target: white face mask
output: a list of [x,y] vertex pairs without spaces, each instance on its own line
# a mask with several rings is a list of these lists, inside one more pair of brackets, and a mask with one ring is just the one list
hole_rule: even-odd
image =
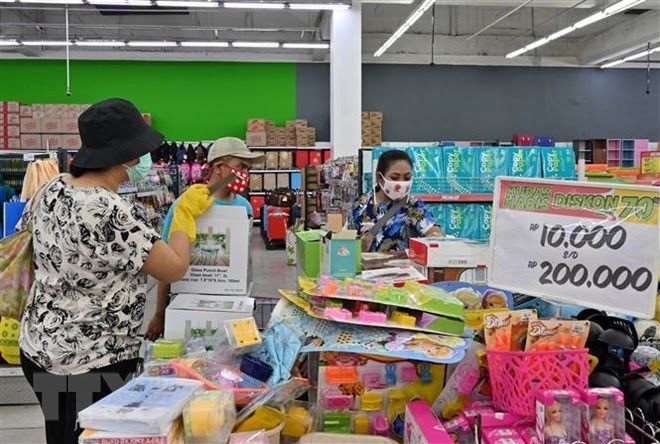
[[387,197],[394,201],[399,201],[408,197],[411,191],[413,182],[412,179],[408,181],[394,181],[386,179],[381,173],[381,176],[384,182],[381,188]]

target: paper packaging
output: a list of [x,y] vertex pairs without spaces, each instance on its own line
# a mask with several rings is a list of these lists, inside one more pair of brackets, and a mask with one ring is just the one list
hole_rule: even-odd
[[58,118],[58,105],[52,104],[46,104],[45,106],[44,104],[44,109],[45,117],[48,118]]
[[85,429],[79,437],[78,444],[183,444],[183,426],[179,420],[171,424],[169,430],[164,433],[156,435],[141,433],[135,433],[131,434],[116,432],[112,432],[89,429]]
[[472,149],[476,150],[476,177],[479,177],[479,185],[475,192],[480,193],[493,193],[494,189],[494,178],[498,176],[504,176],[508,175],[509,167],[508,161],[507,148],[503,147],[479,147]]
[[453,236],[459,238],[476,240],[480,239],[479,204],[449,203],[450,204],[443,204],[447,207],[445,211],[446,219],[445,224],[443,227],[446,235]]
[[75,118],[65,118],[67,119],[62,119],[62,133],[69,134],[78,134],[79,129],[78,128],[78,120]]
[[263,175],[264,176],[263,181],[263,189],[266,190],[272,190],[276,188],[277,188],[277,178],[276,174],[272,173],[268,173]]
[[265,131],[261,132],[246,132],[246,144],[250,147],[262,147],[267,146],[267,135]]
[[22,118],[20,125],[20,133],[27,134],[35,134],[42,133],[42,119],[38,118],[33,118]]
[[466,268],[485,267],[487,263],[489,247],[487,243],[472,241],[461,239],[437,238],[414,238],[410,240],[409,247],[410,259],[419,264],[426,267],[457,267]]
[[197,219],[197,239],[191,246],[191,264],[184,278],[177,282],[172,284],[172,293],[190,293],[228,295],[246,295],[251,279],[251,272],[248,259],[250,240],[250,225],[245,207],[214,206]]
[[79,134],[66,134],[62,136],[62,147],[68,150],[80,149],[82,143]]
[[4,126],[0,125],[0,137],[13,138],[19,138],[20,136],[23,132],[19,126],[12,125],[10,126]]
[[27,150],[41,149],[45,147],[42,146],[42,136],[39,134],[29,134],[25,135],[21,135],[20,140],[20,149]]
[[299,273],[310,278],[315,278],[319,276],[320,271],[321,249],[321,239],[325,232],[318,230],[312,230],[310,231],[301,231],[296,233],[297,243],[296,247],[297,255],[297,262]]
[[454,442],[442,425],[440,421],[425,401],[421,399],[416,399],[406,403],[405,420],[404,444],[429,444],[450,443]]
[[0,102],[0,113],[9,114],[19,114],[20,112],[20,103],[15,101],[4,101]]
[[508,150],[509,176],[522,177],[541,177],[541,163],[540,148],[536,147],[510,147]]
[[190,337],[202,337],[209,326],[212,332],[221,327],[225,321],[252,317],[254,310],[254,298],[240,296],[224,296],[197,294],[180,294],[167,306],[165,317],[165,325],[164,338],[169,339],[185,339],[188,332]]
[[278,173],[277,176],[277,188],[290,188],[290,181],[289,174],[287,173]]
[[47,134],[56,134],[62,132],[62,119],[58,118],[43,118],[42,131]]
[[6,114],[0,114],[0,124],[9,125],[16,125],[16,126],[20,125],[20,123],[21,119],[19,114],[8,114],[4,113]]
[[33,108],[32,109],[33,116],[35,112],[45,113],[45,105],[43,104],[33,104],[31,108]]
[[56,134],[43,134],[42,137],[42,142],[43,148],[54,149],[63,147],[63,139],[62,135]]
[[328,232],[322,239],[323,244],[321,262],[321,266],[322,274],[329,275],[338,278],[355,277],[361,262],[357,238],[357,232],[354,230],[347,230],[336,233]]
[[21,149],[21,138],[19,137],[12,138],[8,137],[0,137],[0,149],[15,150],[17,150]]
[[282,169],[291,169],[293,166],[293,153],[290,151],[280,151],[279,154],[279,168]]
[[267,128],[266,124],[266,120],[262,119],[249,119],[247,125],[247,131],[250,132],[265,132]]
[[23,118],[28,118],[32,117],[32,107],[27,105],[24,105],[20,106],[20,117]]
[[263,174],[253,173],[251,174],[250,175],[250,182],[249,186],[251,191],[261,191],[263,188]]

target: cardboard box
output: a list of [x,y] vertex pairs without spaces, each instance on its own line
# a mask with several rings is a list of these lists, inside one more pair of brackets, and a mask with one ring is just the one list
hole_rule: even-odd
[[222,326],[225,321],[252,317],[254,310],[254,299],[247,297],[224,296],[197,294],[178,294],[166,309],[164,338],[169,339],[185,339],[188,331],[191,337],[203,336],[207,328],[213,332]]
[[250,173],[250,178],[249,187],[251,191],[262,191],[263,189],[263,174],[253,173],[251,175]]
[[489,243],[472,241],[461,239],[435,238],[412,238],[409,243],[409,255],[411,260],[416,263],[425,267],[441,267],[468,268],[485,267],[488,262]]
[[372,120],[378,120],[382,122],[383,118],[383,113],[381,112],[375,112],[371,111],[373,112],[369,112],[369,118]]
[[290,151],[280,151],[279,154],[279,168],[282,169],[291,169],[293,166],[293,153]]
[[59,118],[49,118],[47,117],[43,119],[42,131],[47,134],[57,134],[62,132],[62,120]]
[[276,174],[270,173],[266,173],[268,174],[264,174],[263,183],[263,189],[266,190],[272,190],[276,188],[277,188],[277,179]]
[[405,421],[404,444],[427,444],[450,443],[454,442],[428,404],[424,399],[414,399],[406,404],[405,417]]
[[308,146],[313,147],[316,145],[316,128],[312,127],[308,127],[307,132],[307,140]]
[[80,136],[77,134],[66,134],[62,136],[62,147],[68,150],[72,150],[80,148],[82,144]]
[[362,111],[361,114],[361,118],[364,122],[365,119],[369,119],[370,114],[369,111]]
[[24,135],[21,135],[20,140],[20,149],[29,149],[27,150],[43,149],[42,140],[42,136],[39,134],[28,134]]
[[42,119],[38,118],[33,118],[22,118],[20,125],[20,133],[25,134],[33,134],[42,133]]
[[251,281],[251,272],[248,259],[251,227],[245,207],[214,206],[197,219],[197,239],[191,246],[191,264],[184,278],[172,284],[172,293],[187,293],[229,295],[246,295]]
[[326,232],[319,230],[312,230],[308,231],[301,231],[296,233],[297,266],[300,273],[310,278],[317,278],[320,273],[321,251],[321,239]]
[[289,174],[287,173],[278,173],[277,176],[277,187],[280,188],[290,188],[290,183]]
[[347,230],[336,233],[328,232],[322,239],[323,246],[322,246],[321,269],[322,274],[329,275],[338,278],[355,277],[361,264],[361,260],[359,244],[357,238],[357,232],[354,230]]
[[276,126],[274,121],[272,120],[266,120],[265,123],[266,131],[274,130]]
[[17,150],[21,149],[21,141],[20,137],[9,137],[5,139],[4,146],[6,147],[3,149],[13,150]]
[[27,118],[32,117],[32,107],[27,105],[23,105],[21,106],[20,107],[20,113],[19,113],[21,118]]
[[0,103],[0,113],[9,114],[20,114],[20,103],[16,101],[3,101],[1,102]]
[[265,132],[266,130],[266,120],[264,119],[249,119],[247,123],[247,132]]
[[45,111],[45,105],[43,104],[33,104],[32,107],[32,112],[34,115],[34,112],[39,112],[44,113]]
[[44,111],[37,111],[33,109],[32,116],[32,118],[37,119],[43,119],[45,115]]
[[0,124],[5,125],[16,125],[16,126],[20,125],[20,115],[17,113],[13,114],[3,113],[4,114],[0,114]]
[[79,130],[78,125],[78,120],[74,118],[68,118],[66,119],[62,119],[62,133],[67,134],[78,134]]
[[19,126],[11,125],[0,125],[0,137],[11,138],[20,138],[21,132],[21,130]]
[[55,118],[59,117],[58,114],[58,105],[52,104],[46,104],[45,106],[44,104],[44,109],[45,117],[48,118]]
[[266,153],[265,160],[265,168],[268,169],[277,169],[279,165],[279,153],[276,151],[269,151]]
[[246,132],[246,144],[250,147],[260,147],[267,146],[267,135],[265,131],[260,132]]
[[295,121],[295,126],[298,127],[300,126],[307,127],[308,123],[309,122],[305,119],[298,119],[296,120]]
[[253,165],[253,169],[264,169],[265,167],[265,154],[267,154],[263,151],[254,150],[253,152],[256,154],[260,154],[260,155],[264,156],[264,160],[263,160],[259,163],[254,163]]
[[42,148],[54,149],[63,147],[63,136],[59,134],[43,134],[42,137]]

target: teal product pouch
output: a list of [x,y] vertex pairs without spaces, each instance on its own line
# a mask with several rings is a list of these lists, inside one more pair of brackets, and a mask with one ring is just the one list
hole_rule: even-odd
[[434,217],[436,221],[437,225],[438,225],[444,230],[446,223],[446,212],[447,204],[429,203],[430,204],[425,204]]
[[475,161],[477,152],[475,148],[465,147],[448,146],[442,148],[444,168],[446,173],[446,182],[440,192],[451,194],[469,194],[474,193],[477,188],[475,181],[476,176],[476,165]]
[[443,226],[447,235],[451,235],[460,238],[471,239],[475,240],[479,239],[480,233],[479,208],[479,204],[455,203],[457,204],[446,204],[446,220]]
[[480,147],[471,149],[476,150],[476,174],[479,179],[476,192],[488,194],[494,192],[494,184],[496,176],[507,176],[509,173],[509,160],[507,148],[501,147]]
[[556,179],[575,179],[576,175],[575,164],[576,164],[575,153],[572,148],[564,147],[543,147],[541,149],[543,173],[543,178]]
[[442,154],[442,149],[438,147],[411,147],[406,149],[413,162],[413,168],[414,176],[412,194],[434,194],[438,193],[439,184],[440,178],[445,176],[444,172]]
[[490,237],[492,224],[492,204],[488,203],[478,204],[479,210],[479,240],[488,241]]
[[541,164],[540,147],[510,147],[508,149],[509,175],[516,177],[541,177]]

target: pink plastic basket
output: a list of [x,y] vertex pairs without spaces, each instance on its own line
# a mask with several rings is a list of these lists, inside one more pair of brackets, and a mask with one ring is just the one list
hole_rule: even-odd
[[579,390],[587,388],[589,371],[587,349],[573,350],[533,352],[487,351],[488,366],[494,403],[497,409],[519,415],[526,416],[535,414],[535,390],[549,390],[570,389]]

